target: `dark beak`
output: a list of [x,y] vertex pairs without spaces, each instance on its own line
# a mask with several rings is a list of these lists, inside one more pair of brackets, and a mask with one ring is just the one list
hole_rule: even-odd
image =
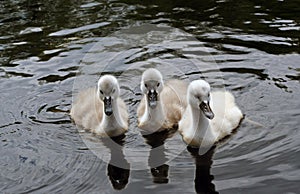
[[209,104],[209,102],[207,102],[203,101],[199,106],[200,108],[203,112],[205,116],[209,119],[213,119],[214,117],[214,113],[213,113]]
[[148,93],[148,104],[150,107],[151,108],[155,108],[157,104],[157,97],[158,95],[156,91],[154,90],[150,90]]
[[104,113],[108,116],[110,116],[113,112],[112,108],[112,104],[111,101],[112,101],[111,97],[105,97],[104,100]]

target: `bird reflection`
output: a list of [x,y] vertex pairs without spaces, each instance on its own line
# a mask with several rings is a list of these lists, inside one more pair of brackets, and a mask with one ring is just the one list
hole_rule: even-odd
[[119,190],[124,189],[128,182],[130,171],[130,165],[127,160],[126,160],[122,149],[124,144],[124,140],[125,135],[120,136],[108,138],[103,139],[103,142],[106,147],[110,149],[111,155],[110,161],[107,167],[107,174],[112,185],[114,189]]
[[148,135],[142,135],[145,139],[147,144],[151,146],[150,154],[149,155],[148,164],[151,169],[151,173],[153,177],[153,182],[155,183],[159,183],[163,184],[164,183],[168,183],[169,179],[168,178],[169,165],[165,164],[167,161],[167,159],[165,155],[165,150],[164,143],[166,139],[172,137],[176,131],[177,130],[164,130],[166,131],[156,132],[155,133]]
[[193,148],[188,146],[187,149],[191,154],[195,160],[196,171],[195,174],[195,181],[194,179],[196,193],[201,194],[215,194],[219,193],[215,190],[215,186],[212,182],[214,178],[214,176],[210,174],[210,171],[212,163],[212,157],[214,153],[215,147],[216,146],[213,147],[203,155],[199,155],[199,148]]

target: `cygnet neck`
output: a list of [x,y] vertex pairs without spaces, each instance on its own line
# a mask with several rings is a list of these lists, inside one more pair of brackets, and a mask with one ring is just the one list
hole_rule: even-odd
[[192,114],[188,114],[192,116],[192,129],[198,137],[203,138],[206,134],[208,129],[209,130],[210,130],[209,123],[209,119],[207,119],[203,112],[198,108],[193,107],[190,105],[188,105],[187,110]]
[[193,139],[200,143],[200,145],[199,146],[203,148],[209,148],[213,145],[217,138],[217,134],[213,131],[211,124],[211,121],[205,116],[201,109],[193,107],[190,105],[188,105],[187,111],[190,111],[188,112],[189,114],[187,115],[191,115],[192,119],[192,123],[190,127],[190,129],[188,129],[193,136]]
[[105,114],[104,109],[104,105],[102,110],[103,114],[102,120],[100,125],[102,129],[103,129],[107,132],[111,130],[122,128],[126,129],[125,128],[125,124],[121,117],[117,102],[117,99],[113,99],[115,100],[112,100],[112,109],[113,113],[110,115],[109,116]]
[[163,110],[163,105],[159,96],[158,96],[157,100],[157,104],[155,108],[153,108],[149,107],[147,96],[145,94],[145,101],[146,105],[145,106],[145,111],[143,116],[142,117],[141,122],[146,122],[147,124],[147,129],[145,130],[151,130],[155,131],[161,128],[163,125],[165,119],[164,108]]

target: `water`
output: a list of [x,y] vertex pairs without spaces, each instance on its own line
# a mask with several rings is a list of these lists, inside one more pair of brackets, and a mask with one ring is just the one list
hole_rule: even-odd
[[[299,1],[238,2],[234,1],[151,1],[151,3],[136,1],[68,1],[42,2],[32,1],[5,1],[0,4],[0,86],[1,90],[0,119],[0,185],[1,193],[142,193],[193,193],[206,191],[224,193],[299,193],[300,167],[299,117],[300,113],[299,95],[300,57],[299,53],[300,19]],[[162,71],[167,79],[173,77],[188,80],[204,78],[210,82],[213,88],[221,88],[225,87],[233,93],[246,118],[236,132],[221,145],[201,157],[195,154],[195,150],[187,150],[177,133],[168,138],[168,134],[161,134],[152,141],[143,137],[136,126],[135,110],[141,97],[138,85],[142,71],[154,65]],[[115,140],[121,145],[114,149],[101,140],[86,133],[79,132],[68,116],[68,112],[71,106],[73,94],[84,87],[93,86],[102,72],[115,74],[121,80],[122,96],[129,107],[130,115],[130,130],[123,139]],[[91,148],[92,144],[98,146],[100,152]],[[121,163],[115,164],[116,159]]]

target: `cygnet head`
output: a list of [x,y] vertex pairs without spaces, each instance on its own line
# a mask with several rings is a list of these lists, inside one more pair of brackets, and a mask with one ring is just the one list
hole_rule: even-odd
[[119,96],[120,90],[119,85],[117,80],[114,76],[110,75],[104,75],[99,79],[98,84],[97,90],[97,94],[104,104],[104,113],[108,116],[112,115],[113,111],[112,105],[112,101],[117,100],[117,99]]
[[157,70],[153,68],[149,68],[151,69],[148,69],[143,73],[141,83],[141,90],[143,93],[143,94],[147,95],[147,102],[150,108],[155,108],[157,104],[158,98],[159,95],[163,88],[163,78],[161,73]]
[[214,118],[214,114],[211,109],[209,104],[210,100],[210,86],[206,81],[202,80],[195,80],[190,83],[188,88],[188,92],[187,96],[189,104],[194,108],[198,109],[203,112],[205,116],[209,119],[213,119]]

